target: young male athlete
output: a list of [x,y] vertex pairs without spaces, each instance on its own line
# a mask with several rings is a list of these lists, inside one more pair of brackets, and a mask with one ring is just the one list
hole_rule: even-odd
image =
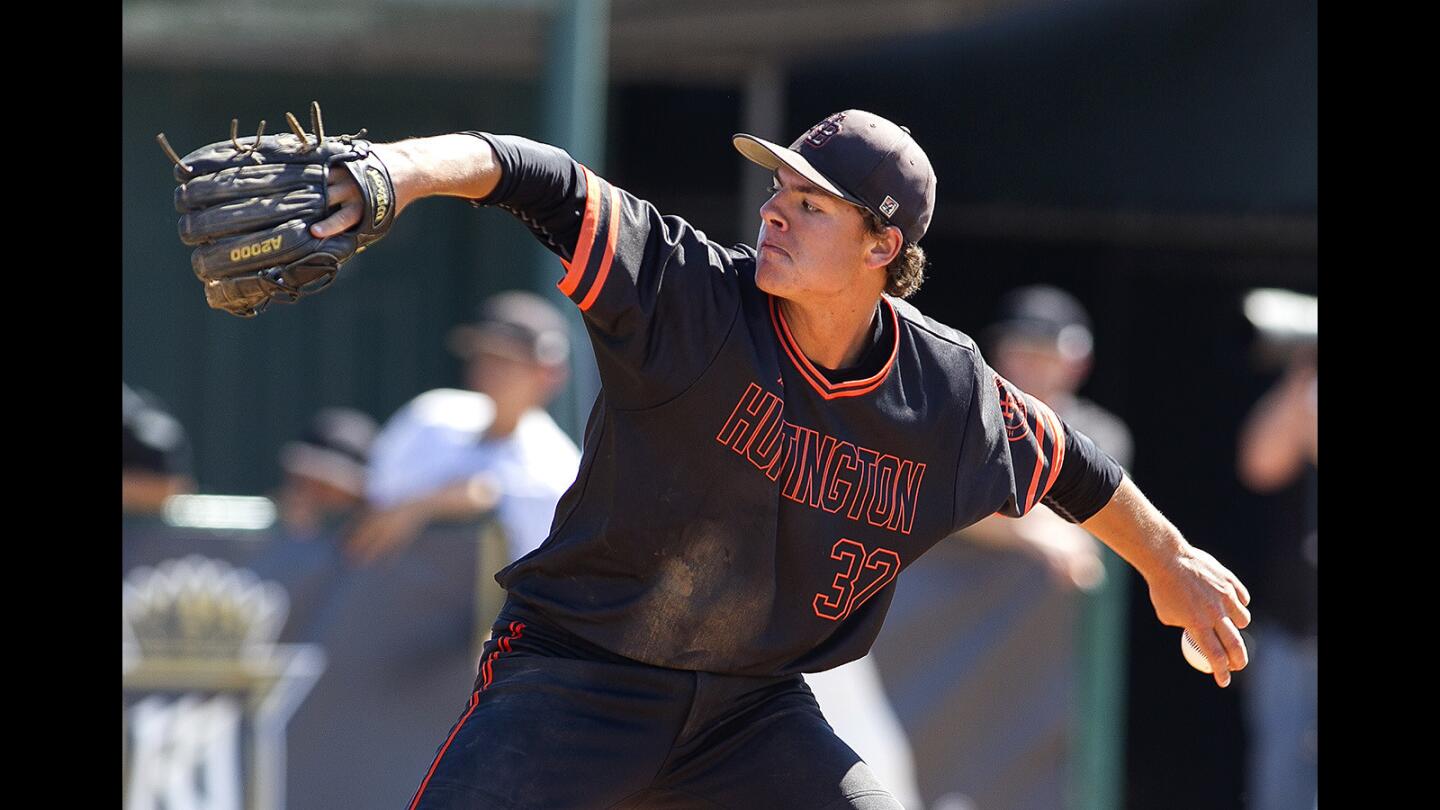
[[[924,259],[917,245],[932,218],[936,181],[927,157],[906,130],[870,112],[850,110],[827,117],[787,148],[749,135],[734,136],[737,149],[775,174],[775,194],[761,207],[758,245],[726,247],[589,171],[558,149],[517,137],[471,132],[376,145],[373,153],[390,171],[398,211],[428,195],[457,196],[514,213],[563,261],[560,290],[580,306],[604,383],[586,429],[580,472],[559,505],[546,543],[496,575],[510,595],[484,653],[472,697],[423,778],[409,808],[899,807],[856,755],[832,733],[800,676],[859,658],[877,636],[900,570],[945,536],[994,513],[1020,516],[1042,503],[1101,538],[1142,573],[1161,623],[1186,628],[1202,645],[1223,688],[1248,659],[1239,631],[1249,623],[1248,592],[1213,556],[1190,545],[1102,451],[986,365],[969,337],[922,314],[901,299],[917,288]],[[329,193],[341,210],[311,228],[318,238],[338,234],[358,223],[362,194],[348,171],[335,170]]]

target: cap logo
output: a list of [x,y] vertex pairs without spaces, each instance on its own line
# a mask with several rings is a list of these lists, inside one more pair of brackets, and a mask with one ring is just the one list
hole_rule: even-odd
[[818,148],[822,147],[833,137],[841,131],[841,122],[846,117],[844,113],[835,113],[821,121],[808,131],[802,140],[812,146]]
[[887,218],[892,217],[895,212],[899,207],[899,203],[890,196],[887,195],[879,206],[880,212]]

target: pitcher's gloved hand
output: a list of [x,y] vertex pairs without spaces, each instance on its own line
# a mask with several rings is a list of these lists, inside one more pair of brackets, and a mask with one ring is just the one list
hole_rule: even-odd
[[[237,121],[232,118],[230,139],[205,146],[179,158],[161,133],[156,138],[176,166],[174,173],[179,186],[174,194],[182,243],[195,246],[191,266],[204,285],[208,305],[242,317],[254,317],[276,299],[289,303],[329,286],[346,260],[386,234],[393,223],[395,194],[389,172],[373,152],[364,129],[354,135],[325,136],[318,102],[311,102],[312,133],[306,133],[292,114],[285,113],[293,133],[264,136],[264,120],[255,137],[236,138]],[[314,237],[308,228],[333,212],[326,184],[331,166],[342,166],[352,174],[362,191],[364,209],[359,225],[324,239]]]

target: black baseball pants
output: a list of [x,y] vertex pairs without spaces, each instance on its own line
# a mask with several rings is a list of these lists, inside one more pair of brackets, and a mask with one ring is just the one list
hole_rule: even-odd
[[760,810],[764,808],[904,810],[853,750],[834,734],[801,676],[745,677],[652,667],[603,651],[511,603],[502,611],[481,660],[474,691],[419,786],[407,810],[529,810],[599,810],[612,807],[639,810]]

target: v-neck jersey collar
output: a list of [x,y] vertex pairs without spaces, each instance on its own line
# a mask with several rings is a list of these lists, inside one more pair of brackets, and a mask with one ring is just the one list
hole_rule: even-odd
[[772,323],[779,343],[796,369],[812,388],[824,399],[860,396],[868,393],[881,385],[888,376],[898,355],[899,341],[898,316],[892,304],[882,296],[882,310],[889,313],[891,345],[885,361],[877,371],[870,375],[859,379],[831,382],[822,371],[811,362],[799,348],[789,328],[776,297],[770,296],[768,301]]

